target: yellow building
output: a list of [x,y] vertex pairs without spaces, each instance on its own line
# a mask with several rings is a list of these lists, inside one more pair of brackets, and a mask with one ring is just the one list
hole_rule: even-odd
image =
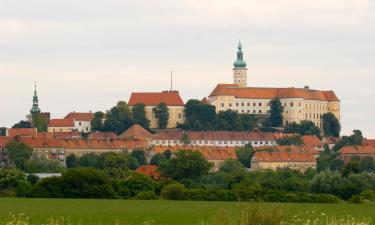
[[284,106],[283,119],[284,125],[293,122],[299,122],[303,120],[309,120],[314,122],[316,126],[322,128],[321,118],[324,113],[331,112],[340,120],[340,101],[333,91],[323,91],[310,89],[307,85],[303,88],[273,88],[251,87],[246,87],[247,73],[246,64],[243,60],[241,43],[238,48],[237,59],[234,64],[233,73],[234,84],[218,84],[208,97],[210,104],[214,105],[217,111],[232,109],[240,113],[253,114],[270,114],[270,101],[274,98],[279,98]]
[[150,128],[158,128],[157,122],[158,122],[153,111],[153,109],[157,106],[162,102],[166,104],[168,108],[169,112],[169,118],[167,128],[176,128],[177,124],[183,124],[185,119],[184,116],[184,103],[180,96],[178,91],[165,91],[161,92],[134,92],[132,93],[128,103],[130,107],[134,107],[136,104],[141,103],[145,105],[146,116],[150,121]]
[[75,124],[73,119],[51,119],[49,123],[47,128],[47,132],[70,132],[76,130],[75,128]]

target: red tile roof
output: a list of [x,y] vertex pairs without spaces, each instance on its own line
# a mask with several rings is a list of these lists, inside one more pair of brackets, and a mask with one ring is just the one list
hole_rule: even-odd
[[315,136],[311,135],[303,135],[302,138],[303,141],[306,146],[316,147],[321,148],[322,146],[322,144],[319,138]]
[[152,134],[145,129],[141,126],[137,124],[134,124],[123,133],[119,136],[121,137],[129,139],[137,139],[141,140],[148,139],[152,137]]
[[143,165],[141,166],[135,170],[135,172],[151,177],[153,179],[160,179],[160,174],[157,170],[158,167],[154,165]]
[[335,101],[339,101],[339,100],[333,91],[322,91],[310,89],[296,88],[292,87],[288,88],[268,88],[250,87],[242,88],[235,84],[218,84],[210,95],[211,96],[225,95],[234,96],[238,98],[263,99],[271,99],[277,97],[282,98],[280,99],[287,98],[302,98],[308,100]]
[[91,133],[89,134],[88,139],[95,139],[93,140],[98,139],[119,139],[119,137],[115,134],[117,133],[111,132],[102,132],[96,131],[98,132]]
[[7,132],[9,137],[22,136],[33,136],[37,135],[37,129],[35,128],[10,128],[6,130],[8,131]]
[[60,148],[64,147],[62,145],[58,140],[50,138],[44,137],[22,137],[18,140],[32,147],[33,148]]
[[265,152],[259,151],[261,152],[255,152],[252,158],[252,161],[263,162],[316,162],[315,156],[313,154],[307,153],[299,153],[279,152]]
[[50,121],[48,125],[48,127],[72,127],[76,126],[74,124],[74,120],[72,119],[54,119],[50,120]]
[[139,103],[143,103],[147,106],[156,106],[160,103],[163,102],[168,106],[184,106],[184,103],[180,96],[178,91],[165,91],[161,92],[134,92],[132,93],[128,103],[131,107]]
[[317,155],[321,152],[310,146],[271,146],[273,147],[267,146],[263,146],[265,147],[258,147],[253,149],[256,151],[268,151],[283,152],[302,153],[309,153],[315,155]]
[[171,147],[161,146],[155,146],[151,149],[156,153],[162,153],[167,150],[171,150],[172,154],[173,153],[180,150],[191,150],[200,152],[207,160],[224,160],[230,158],[237,159],[236,150],[234,147],[221,147],[191,146],[175,146]]
[[372,146],[374,146],[375,148],[375,139],[364,139],[363,141],[363,145]]
[[0,148],[5,148],[7,144],[11,142],[13,139],[12,137],[0,136]]
[[64,148],[69,149],[126,149],[143,148],[147,148],[148,146],[147,142],[143,141],[135,140],[123,140],[119,139],[115,140],[92,140],[76,139],[78,140],[72,139],[68,139],[64,140],[59,141],[62,145]]
[[343,146],[339,151],[340,154],[375,154],[375,146]]
[[86,113],[82,112],[72,112],[70,113],[63,118],[66,119],[71,119],[77,121],[92,121],[93,117],[94,119],[94,114],[90,112]]

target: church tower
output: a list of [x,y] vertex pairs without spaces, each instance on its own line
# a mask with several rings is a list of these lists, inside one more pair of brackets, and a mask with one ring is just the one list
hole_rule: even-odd
[[247,72],[246,63],[243,59],[243,54],[242,49],[241,42],[239,42],[237,53],[237,59],[234,63],[233,74],[233,80],[234,84],[238,84],[241,87],[247,87]]
[[32,115],[35,114],[40,113],[41,111],[38,105],[38,100],[37,89],[36,89],[37,87],[35,83],[34,89],[33,104],[33,105],[30,111]]

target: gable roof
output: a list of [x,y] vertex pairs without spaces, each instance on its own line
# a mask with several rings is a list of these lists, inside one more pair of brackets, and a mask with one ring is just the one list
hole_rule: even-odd
[[169,150],[173,153],[174,153],[180,150],[191,150],[199,152],[208,160],[224,160],[229,158],[236,159],[237,159],[236,150],[234,147],[217,147],[197,146],[173,146],[169,147],[163,146],[154,146],[152,150],[156,153],[162,153],[167,150]]
[[271,152],[276,152],[303,153],[307,153],[311,154],[316,155],[320,154],[320,151],[319,151],[314,148],[310,146],[297,146],[291,145],[293,146],[266,146],[254,148],[255,151],[259,151],[260,152],[264,151]]
[[59,148],[63,147],[61,143],[57,140],[52,138],[44,137],[21,137],[20,136],[19,141],[28,145],[33,148]]
[[129,149],[140,148],[144,148],[148,147],[148,146],[147,142],[138,140],[123,140],[119,139],[111,140],[105,140],[99,139],[95,140],[73,139],[67,139],[63,140],[58,141],[61,143],[64,148],[69,149]]
[[302,98],[308,100],[333,101],[339,101],[339,100],[333,91],[323,91],[310,89],[289,87],[291,88],[274,88],[252,87],[240,87],[236,84],[218,84],[209,96],[209,97],[221,95],[225,95],[234,96],[237,98],[260,99],[272,99],[277,97],[281,99],[288,98]]
[[343,146],[339,151],[340,154],[375,154],[375,146]]
[[116,133],[112,132],[103,132],[95,131],[97,132],[90,133],[88,137],[88,139],[118,139],[118,135],[117,137]]
[[165,91],[161,92],[133,92],[130,97],[129,102],[128,101],[129,106],[133,106],[139,103],[143,103],[147,106],[156,106],[160,103],[163,102],[168,106],[184,106],[184,103],[180,96],[178,91]]
[[259,151],[261,152],[255,152],[252,158],[252,161],[261,162],[316,162],[316,160],[313,154],[307,153],[298,153],[290,152],[292,153],[286,152],[265,152]]
[[86,113],[87,112],[71,112],[65,116],[64,119],[71,119],[77,121],[89,121],[91,122],[94,117],[94,114],[90,112]]
[[366,139],[366,137],[363,141],[363,145],[372,146],[374,146],[375,148],[375,139]]
[[306,146],[317,147],[319,148],[322,147],[322,144],[319,138],[313,135],[302,135],[302,137],[301,137],[303,141]]
[[148,176],[154,179],[160,179],[160,174],[157,170],[158,167],[155,165],[143,165],[141,166],[135,170],[135,172]]
[[123,133],[119,136],[121,137],[131,139],[147,139],[152,137],[152,134],[145,129],[141,126],[138,124],[134,124]]
[[50,120],[50,121],[48,125],[48,127],[72,127],[76,126],[74,124],[74,120],[72,119],[54,119]]

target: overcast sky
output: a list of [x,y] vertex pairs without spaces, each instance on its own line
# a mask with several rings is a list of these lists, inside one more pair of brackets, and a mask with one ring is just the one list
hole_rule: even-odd
[[187,0],[133,0],[78,0],[0,0],[0,126],[9,126],[25,118],[32,105],[33,83],[37,80],[41,109],[52,113],[52,118],[59,118],[71,111],[107,110],[119,100],[128,101],[131,91],[161,91],[169,88],[170,69],[174,70],[174,88],[179,90],[184,100],[208,96],[217,83],[232,83],[232,70],[238,39],[242,42],[245,60],[248,64],[248,84],[252,86],[273,87],[302,87],[306,84],[315,89],[334,90],[341,101],[343,131],[347,134],[354,129],[361,129],[366,136],[375,138],[375,2],[371,0]]

